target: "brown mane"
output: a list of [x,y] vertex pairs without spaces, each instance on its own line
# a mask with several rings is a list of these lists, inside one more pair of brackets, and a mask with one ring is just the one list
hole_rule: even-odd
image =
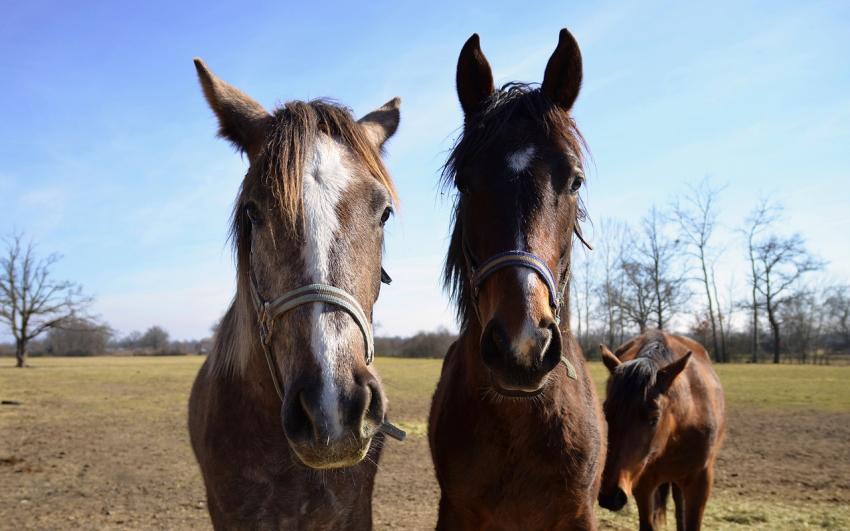
[[349,109],[328,100],[313,100],[308,102],[292,101],[275,110],[272,115],[273,121],[264,147],[256,162],[252,164],[242,183],[231,217],[230,238],[233,244],[237,267],[237,292],[232,305],[221,321],[219,332],[216,336],[216,346],[211,357],[210,371],[216,374],[242,373],[258,339],[254,313],[249,294],[250,248],[250,224],[243,213],[244,202],[249,190],[260,190],[271,195],[276,206],[296,237],[302,222],[302,186],[307,158],[318,134],[323,133],[335,138],[348,147],[374,178],[387,189],[394,203],[398,203],[395,186],[381,159],[381,153],[369,139],[353,117]]
[[[460,191],[456,198],[452,218],[453,226],[451,239],[444,268],[444,285],[456,305],[461,328],[467,323],[473,312],[469,293],[468,274],[463,252],[461,213],[464,207],[464,185],[458,181],[458,175],[468,166],[473,163],[495,138],[519,116],[537,122],[548,134],[563,139],[569,152],[578,158],[579,164],[583,164],[587,150],[587,145],[571,115],[550,101],[537,85],[513,82],[504,85],[490,96],[481,111],[468,118],[463,132],[456,141],[442,170],[441,186],[445,191],[456,185]],[[582,221],[587,216],[580,203],[577,212],[577,220]],[[569,304],[565,302],[564,309],[569,310]],[[570,295],[567,289],[565,297]]]

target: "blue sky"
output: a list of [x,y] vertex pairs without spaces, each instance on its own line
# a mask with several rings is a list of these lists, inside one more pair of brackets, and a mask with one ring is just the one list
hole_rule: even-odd
[[457,54],[469,34],[478,32],[498,83],[512,80],[539,81],[561,27],[569,27],[584,52],[585,82],[574,113],[593,153],[585,199],[593,221],[612,217],[635,223],[653,203],[663,204],[705,176],[724,186],[718,243],[727,247],[722,271],[730,279],[744,280],[735,231],[758,198],[769,196],[787,207],[781,232],[801,231],[813,252],[830,262],[827,276],[846,283],[850,277],[850,54],[850,4],[843,2],[657,2],[593,3],[553,1],[535,5],[493,1],[460,7],[454,2],[360,2],[354,5],[217,4],[213,2],[32,2],[5,5],[0,33],[0,229],[24,231],[38,242],[40,250],[64,255],[56,273],[79,282],[97,298],[94,311],[123,333],[161,323],[177,338],[201,337],[224,311],[234,291],[232,255],[225,241],[229,211],[247,163],[214,136],[216,125],[197,84],[192,58],[199,55],[222,77],[269,107],[287,100],[331,96],[361,115],[397,95],[402,98],[402,126],[388,146],[388,165],[398,184],[403,206],[388,230],[386,266],[396,281],[384,290],[375,312],[379,333],[404,334],[454,323],[454,313],[441,290],[439,277],[447,238],[451,199],[438,193],[439,169],[462,121],[453,86]]

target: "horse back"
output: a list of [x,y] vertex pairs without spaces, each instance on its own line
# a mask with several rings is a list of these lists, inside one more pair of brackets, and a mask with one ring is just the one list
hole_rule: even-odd
[[676,360],[691,352],[692,356],[685,371],[676,381],[668,394],[673,404],[673,410],[676,417],[676,428],[680,433],[671,434],[671,439],[690,441],[688,446],[701,454],[706,466],[713,464],[725,433],[725,398],[719,378],[713,367],[709,354],[703,346],[691,338],[670,334],[664,334]]

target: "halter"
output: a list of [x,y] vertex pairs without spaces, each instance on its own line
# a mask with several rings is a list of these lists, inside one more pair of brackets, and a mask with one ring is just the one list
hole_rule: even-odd
[[[361,331],[364,339],[366,364],[370,365],[374,358],[374,341],[370,322],[362,308],[354,296],[342,289],[328,284],[314,283],[293,289],[270,301],[263,300],[258,291],[256,278],[252,266],[250,270],[251,283],[250,281],[251,294],[257,315],[262,349],[268,366],[273,385],[282,404],[285,400],[276,362],[271,351],[271,338],[275,321],[288,312],[300,306],[315,303],[326,303],[341,308],[351,315]],[[406,437],[406,432],[384,420],[378,430],[400,441]],[[381,281],[386,284],[390,284],[392,280],[385,270],[381,267]],[[253,258],[253,248],[250,256]]]
[[[465,240],[463,246],[464,253],[470,272],[470,280],[472,287],[473,302],[474,310],[478,313],[478,300],[481,286],[488,277],[498,270],[509,267],[518,267],[532,269],[546,284],[549,296],[549,303],[554,315],[556,326],[560,326],[560,311],[563,301],[565,288],[569,278],[569,266],[564,272],[560,281],[556,283],[555,276],[545,261],[537,255],[525,251],[513,250],[499,253],[490,257],[477,267],[475,265]],[[573,364],[562,354],[559,359],[566,369],[568,378],[576,380],[577,374]],[[580,240],[587,245],[583,238],[579,235]]]
[[544,260],[535,254],[518,250],[512,250],[499,253],[490,257],[479,266],[475,266],[467,246],[464,243],[464,251],[471,274],[472,293],[477,312],[478,299],[481,287],[486,279],[498,270],[509,267],[519,267],[533,270],[546,284],[549,296],[549,303],[553,313],[556,325],[560,325],[560,311],[563,300],[563,295],[569,275],[565,272],[561,281],[556,283],[555,276]]

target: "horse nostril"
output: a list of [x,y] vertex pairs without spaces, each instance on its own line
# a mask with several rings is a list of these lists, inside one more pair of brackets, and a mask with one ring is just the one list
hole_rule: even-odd
[[616,490],[614,497],[614,502],[618,509],[626,505],[627,501],[627,496],[624,490],[618,487]]
[[618,487],[614,491],[610,493],[603,491],[600,492],[598,496],[598,501],[601,507],[614,511],[618,511],[624,507],[627,503],[627,496],[624,490]]
[[481,338],[481,353],[484,363],[489,366],[499,365],[501,361],[505,358],[505,354],[508,347],[508,340],[504,331],[500,324],[495,320],[491,320],[486,326]]
[[508,339],[506,336],[504,331],[501,326],[496,325],[492,328],[491,332],[494,345],[499,352],[505,353],[509,348]]
[[373,419],[379,421],[383,420],[384,412],[383,400],[381,391],[376,380],[372,380],[368,382],[367,387],[370,395],[366,412],[366,418]]
[[562,342],[560,330],[554,322],[550,322],[545,327],[545,334],[541,334],[542,347],[541,348],[540,358],[543,370],[550,371],[560,363]]
[[285,434],[292,440],[307,440],[312,437],[314,431],[312,418],[305,400],[304,392],[298,391],[281,409],[282,422]]
[[380,425],[384,418],[385,410],[383,395],[378,380],[369,374],[364,380],[356,379],[359,388],[356,394],[357,397],[352,405],[356,409],[352,413],[356,413],[355,424],[352,426],[361,438],[368,438],[372,436],[376,428]]
[[536,335],[535,347],[536,349],[537,357],[542,360],[544,359],[548,351],[552,341],[553,335],[552,331],[548,327],[544,327],[538,328]]

